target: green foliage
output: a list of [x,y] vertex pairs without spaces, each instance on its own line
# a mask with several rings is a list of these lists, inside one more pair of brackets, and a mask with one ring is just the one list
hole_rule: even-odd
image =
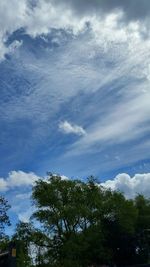
[[[150,200],[147,199],[140,195],[133,200],[126,199],[122,193],[105,189],[99,185],[94,177],[89,177],[86,182],[79,180],[64,180],[59,176],[49,174],[48,179],[38,180],[33,188],[32,200],[36,210],[32,216],[32,221],[38,223],[39,228],[35,229],[31,223],[27,224],[21,222],[17,225],[16,232],[13,238],[17,245],[17,267],[29,267],[33,266],[42,267],[79,267],[96,266],[104,264],[123,266],[139,263],[146,263],[149,261],[150,241]],[[34,262],[33,259],[33,254],[30,249],[34,250]]]
[[8,203],[8,202],[4,197],[0,196],[0,239],[2,239],[4,235],[4,228],[7,224],[9,227],[10,223],[9,218],[7,214],[8,210],[9,210],[10,206]]
[[0,252],[7,251],[8,249],[9,243],[10,241],[8,236],[3,236],[3,238],[1,238],[0,243]]
[[57,264],[55,265],[68,267],[73,266],[86,266],[92,264],[110,263],[118,260],[120,256],[118,252],[122,250],[122,244],[125,236],[132,236],[134,233],[137,216],[137,210],[132,200],[126,200],[124,196],[120,193],[105,189],[98,185],[93,177],[90,177],[87,182],[82,182],[78,180],[62,180],[61,177],[51,175],[47,180],[38,180],[33,190],[33,199],[37,210],[34,214],[34,217],[41,223],[44,232],[49,239],[47,243],[49,247],[49,255],[51,255],[51,262]]
[[15,242],[17,251],[17,267],[28,267],[32,266],[31,262],[32,263],[30,255],[29,256],[30,243],[32,239],[33,230],[33,226],[31,224],[22,222],[19,222],[16,227],[16,231],[13,237],[12,238],[13,241]]
[[145,197],[141,195],[139,195],[134,199],[135,206],[138,212],[138,216],[136,224],[136,235],[135,242],[137,250],[137,261],[138,263],[142,263],[145,261],[149,262],[150,250],[150,199],[143,198]]

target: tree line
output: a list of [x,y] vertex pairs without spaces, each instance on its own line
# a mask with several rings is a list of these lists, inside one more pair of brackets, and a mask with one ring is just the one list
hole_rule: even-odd
[[32,203],[35,209],[30,219],[29,223],[19,222],[16,227],[16,231],[12,237],[5,236],[4,231],[4,226],[10,224],[7,212],[10,207],[7,201],[1,196],[0,201],[0,249],[5,250],[10,240],[16,242],[17,252],[17,267],[30,267],[34,266],[41,267],[82,267],[106,265],[113,266],[125,266],[139,264],[149,263],[150,257],[150,200],[141,195],[137,195],[134,199],[126,199],[123,193],[102,187],[93,177],[88,178],[87,181],[75,180],[64,180],[60,177],[49,173],[47,179],[38,180],[33,187],[32,192]]

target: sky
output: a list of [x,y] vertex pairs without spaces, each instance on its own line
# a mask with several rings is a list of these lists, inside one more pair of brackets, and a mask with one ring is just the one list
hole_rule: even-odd
[[140,193],[150,198],[150,78],[150,0],[60,0],[0,0],[0,160],[0,194],[6,197],[11,205],[10,216],[14,226],[19,219],[27,222],[34,208],[31,204],[31,189],[37,179],[45,177],[47,171],[60,174],[64,177],[85,179],[90,175],[96,176],[103,186],[124,192],[127,198],[131,198]]

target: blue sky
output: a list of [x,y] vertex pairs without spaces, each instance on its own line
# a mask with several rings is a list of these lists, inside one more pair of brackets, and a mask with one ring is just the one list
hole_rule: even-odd
[[132,0],[120,1],[72,1],[62,0],[58,2],[51,0],[19,0],[6,1],[2,0],[0,4],[0,155],[0,193],[8,198],[12,206],[10,215],[14,224],[18,219],[27,221],[32,211],[30,201],[31,187],[39,177],[45,177],[47,171],[64,175],[70,178],[79,177],[83,179],[92,174],[99,178],[104,185],[124,191],[127,197],[132,197],[137,193],[142,193],[150,197],[148,186],[150,182],[150,55],[149,16],[150,4],[149,0],[142,1]]

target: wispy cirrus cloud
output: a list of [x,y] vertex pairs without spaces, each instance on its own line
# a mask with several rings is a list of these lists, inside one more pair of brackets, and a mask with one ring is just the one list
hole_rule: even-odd
[[[138,141],[149,133],[149,69],[149,50],[150,44],[149,39],[143,40],[138,35],[129,33],[126,27],[121,29],[111,26],[110,21],[113,19],[110,17],[103,21],[100,28],[96,32],[102,37],[96,40],[92,32],[88,30],[87,32],[72,39],[68,34],[68,38],[65,42],[65,46],[61,45],[57,48],[43,49],[40,58],[36,57],[30,51],[30,56],[28,56],[29,49],[24,48],[18,53],[16,62],[14,57],[14,61],[13,68],[15,69],[16,81],[20,79],[25,81],[24,85],[19,87],[19,82],[15,86],[11,85],[13,80],[10,75],[10,80],[3,81],[7,85],[10,96],[7,103],[3,102],[0,108],[4,121],[10,122],[10,125],[16,121],[24,120],[29,122],[29,127],[23,128],[23,133],[31,137],[25,139],[27,148],[45,140],[53,140],[48,144],[54,143],[51,126],[55,116],[55,131],[57,131],[59,121],[76,121],[77,125],[86,125],[86,135],[81,135],[79,140],[73,144],[66,147],[69,152],[69,156],[97,152],[98,148],[100,157],[105,146],[109,151],[109,146],[127,144],[122,153],[126,154],[130,142],[134,140]],[[145,159],[145,154],[137,152],[141,159]],[[68,107],[67,114],[67,118],[63,110],[64,106]],[[127,156],[128,161],[131,162],[131,158]],[[18,87],[17,93],[13,91]],[[23,58],[23,64],[19,63]],[[7,91],[3,91],[5,97]],[[19,123],[19,133],[21,128]],[[30,128],[30,124],[35,127]],[[131,151],[132,146],[130,146],[130,155]],[[93,101],[87,101],[88,98]],[[57,32],[58,37],[59,39],[59,32]],[[121,146],[119,151],[122,151]]]
[[[108,154],[117,147],[117,154],[123,159],[122,164],[134,162],[148,158],[148,152],[140,153],[148,139],[149,131],[149,99],[150,95],[149,86],[149,59],[150,43],[149,38],[141,39],[140,31],[144,26],[135,17],[128,19],[128,23],[118,24],[123,18],[122,12],[128,12],[129,2],[122,1],[121,5],[117,0],[112,6],[107,2],[101,2],[101,6],[97,5],[95,1],[86,3],[86,12],[80,13],[79,7],[85,7],[85,2],[71,2],[62,13],[62,9],[66,4],[65,0],[57,4],[52,1],[38,1],[33,5],[32,1],[13,1],[13,5],[18,10],[17,19],[5,9],[8,3],[1,2],[3,10],[7,12],[7,22],[3,30],[1,28],[2,43],[7,49],[5,40],[15,29],[24,28],[24,32],[14,38],[19,39],[14,55],[2,66],[3,72],[1,76],[1,100],[0,110],[3,129],[1,133],[1,146],[3,151],[7,142],[11,150],[7,158],[14,166],[15,162],[25,161],[25,156],[34,158],[30,153],[42,145],[46,149],[46,144],[51,152],[55,144],[59,146],[59,142],[63,141],[66,135],[56,138],[54,132],[59,136],[58,125],[60,121],[75,122],[79,126],[85,125],[86,135],[81,135],[75,143],[67,143],[60,155],[64,155],[66,150],[70,157],[98,153],[100,158]],[[129,157],[137,150],[137,154],[133,158]],[[40,43],[37,50],[34,42]],[[116,161],[114,165],[120,166],[120,162]],[[146,139],[142,146],[141,139]],[[101,17],[101,9],[105,14]],[[139,18],[143,21],[143,17],[139,14]],[[25,149],[22,154],[22,145]],[[106,167],[106,162],[101,163]],[[26,38],[23,34],[27,33]]]
[[[77,147],[78,154],[82,152],[91,148],[96,144],[100,142],[119,144],[126,142],[130,140],[136,139],[143,135],[148,133],[150,129],[148,125],[149,121],[149,117],[150,111],[149,102],[150,92],[142,92],[142,87],[140,96],[134,96],[134,98],[130,100],[124,100],[124,103],[114,104],[113,109],[110,114],[107,115],[103,118],[101,118],[88,129],[87,135],[73,145],[73,151]],[[149,85],[147,82],[147,91]],[[129,94],[130,96],[130,91]]]
[[[80,155],[83,153],[89,152],[93,153],[104,149],[104,145],[109,151],[109,146],[126,144],[126,148],[124,146],[122,152],[120,147],[121,153],[126,153],[126,149],[129,149],[131,154],[131,146],[127,147],[131,141],[139,140],[145,136],[148,136],[149,132],[149,113],[150,115],[149,100],[150,96],[148,72],[149,68],[148,55],[149,40],[145,42],[146,48],[142,47],[144,42],[133,44],[131,40],[130,49],[126,49],[123,44],[121,49],[125,48],[125,52],[122,57],[119,53],[117,58],[117,51],[114,56],[115,42],[108,50],[108,58],[112,58],[112,68],[108,70],[103,67],[101,71],[103,76],[99,85],[99,96],[101,100],[100,102],[94,102],[94,108],[92,111],[96,119],[92,121],[86,129],[88,133],[70,147],[70,152],[66,152],[70,155]],[[86,116],[91,116],[91,107],[89,104],[89,109],[86,107]],[[148,156],[146,154],[138,153],[139,157],[143,159]],[[140,57],[136,57],[135,51],[138,51]],[[143,71],[141,71],[141,65],[143,65]],[[123,57],[126,53],[126,58]],[[127,157],[129,161],[130,156]],[[131,159],[134,160],[135,156]],[[136,146],[138,148],[137,143]]]

